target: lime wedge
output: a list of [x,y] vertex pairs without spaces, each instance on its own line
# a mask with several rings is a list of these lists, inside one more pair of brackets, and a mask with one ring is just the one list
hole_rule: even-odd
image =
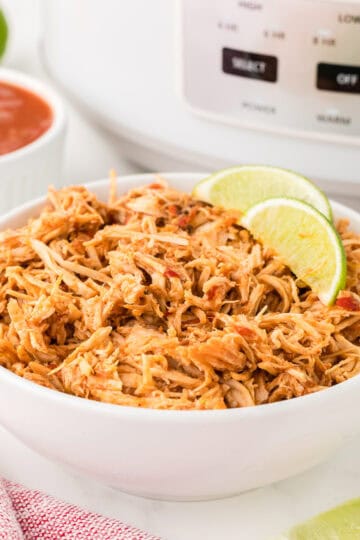
[[203,201],[226,208],[235,208],[244,212],[253,205],[265,199],[276,197],[288,197],[302,200],[314,207],[330,220],[332,219],[331,207],[325,194],[314,185],[311,181],[300,175],[280,168],[264,166],[238,166],[217,172],[199,182],[193,190],[193,196]]
[[336,298],[339,291],[345,287],[346,277],[346,259],[344,250],[341,240],[332,224],[318,211],[306,203],[295,199],[285,198],[274,198],[260,202],[249,209],[241,219],[241,224],[252,232],[254,237],[265,245],[273,249],[293,272],[317,294],[322,302],[327,305],[332,304]]
[[1,9],[0,10],[0,58],[2,57],[5,51],[7,41],[8,33],[8,29],[5,17]]
[[339,506],[317,516],[304,523],[299,525],[277,538],[276,540],[360,540],[360,498],[346,502]]

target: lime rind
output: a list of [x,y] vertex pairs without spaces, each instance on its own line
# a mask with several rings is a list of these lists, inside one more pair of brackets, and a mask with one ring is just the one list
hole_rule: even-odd
[[4,54],[6,49],[8,37],[8,28],[6,20],[3,12],[0,8],[0,59]]
[[[287,197],[296,198],[304,201],[318,209],[328,220],[332,222],[332,212],[330,204],[325,194],[310,179],[286,169],[271,166],[255,165],[242,165],[221,170],[201,180],[195,187],[193,191],[193,196],[209,203],[222,205],[223,200],[226,196],[226,190],[229,183],[237,198],[237,208],[244,212],[254,204],[271,197]],[[257,189],[253,191],[249,198],[249,192],[255,184]],[[232,202],[234,196],[230,196]]]
[[[274,208],[284,207],[302,211],[305,215],[312,216],[320,225],[319,231],[326,231],[326,235],[329,240],[335,255],[335,269],[334,274],[326,290],[316,290],[314,283],[309,283],[305,276],[298,276],[316,292],[323,303],[327,305],[333,304],[340,290],[344,289],[346,284],[346,257],[344,248],[340,237],[337,231],[324,215],[312,206],[302,201],[292,198],[280,197],[282,198],[270,198],[256,204],[245,213],[240,221],[243,226],[250,230],[250,231],[257,240],[263,241],[262,235],[255,230],[253,224],[254,218],[267,209]],[[277,252],[276,241],[271,243],[271,247]],[[284,262],[288,264],[285,253],[278,253],[284,258]],[[296,240],[294,235],[293,246],[296,246]],[[271,230],[271,224],[268,225],[267,230]],[[318,254],[314,253],[314,260]],[[290,269],[294,271],[290,264]]]
[[326,512],[321,513],[305,522],[295,526],[286,532],[277,537],[276,540],[360,540],[360,498],[347,501],[343,504],[332,509]]

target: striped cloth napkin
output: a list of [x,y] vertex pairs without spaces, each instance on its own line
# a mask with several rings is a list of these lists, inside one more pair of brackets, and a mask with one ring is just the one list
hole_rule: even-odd
[[0,478],[0,540],[11,540],[141,540],[160,540],[159,538],[115,520],[82,509],[76,506],[58,500],[42,492],[28,489],[20,485]]

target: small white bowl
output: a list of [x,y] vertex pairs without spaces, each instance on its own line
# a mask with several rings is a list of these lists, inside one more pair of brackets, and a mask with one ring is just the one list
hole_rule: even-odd
[[[198,500],[228,496],[271,483],[299,473],[323,461],[360,430],[360,376],[355,377],[326,390],[287,401],[240,409],[200,411],[165,411],[119,406],[87,400],[44,388],[24,379],[1,367],[0,372],[0,423],[27,445],[49,459],[70,467],[76,471],[127,492],[154,498],[180,500]],[[22,226],[28,218],[37,214],[45,203],[43,198],[24,206],[0,218],[0,228]],[[174,187],[187,191],[204,175],[183,173],[171,174],[164,173]],[[348,217],[353,229],[360,232],[360,214],[337,203],[332,203],[335,217]],[[118,184],[119,191],[125,192],[130,188],[153,181],[153,174],[122,177]],[[109,188],[108,179],[87,186],[103,200],[107,199]]]
[[66,115],[62,101],[52,89],[40,81],[21,72],[0,67],[0,81],[22,87],[40,96],[51,107],[53,115],[53,121],[49,129],[33,142],[12,152],[0,156],[0,214],[26,201],[44,194],[49,184],[59,185],[61,177],[62,160],[66,126]]

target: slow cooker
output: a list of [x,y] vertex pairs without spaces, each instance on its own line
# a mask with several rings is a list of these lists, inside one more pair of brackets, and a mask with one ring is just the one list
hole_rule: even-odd
[[330,193],[360,199],[360,2],[335,0],[123,0],[61,0],[43,1],[44,29],[42,44],[42,56],[50,74],[93,118],[118,136],[121,152],[145,167],[158,170],[213,169],[241,163],[261,163],[293,169],[315,179]]

